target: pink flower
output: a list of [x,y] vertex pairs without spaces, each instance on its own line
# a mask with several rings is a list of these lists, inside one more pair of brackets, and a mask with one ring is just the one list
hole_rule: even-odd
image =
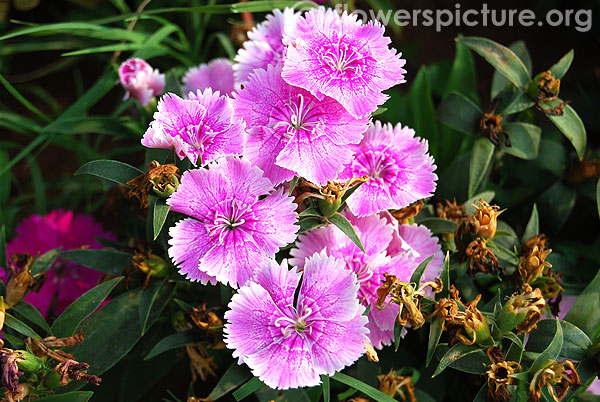
[[415,131],[407,127],[402,127],[399,123],[395,127],[390,124],[382,125],[379,121],[375,121],[366,132],[361,143],[350,148],[355,152],[354,160],[346,165],[339,177],[344,180],[354,177],[369,176],[369,180],[363,184],[348,198],[347,203],[351,211],[358,216],[363,216],[390,209],[398,209],[403,208],[420,199],[431,196],[435,190],[437,177],[433,172],[436,168],[432,157],[427,154],[428,142],[415,136]]
[[306,89],[319,99],[328,96],[341,103],[355,118],[365,117],[389,98],[381,92],[397,84],[405,83],[403,66],[405,62],[395,50],[388,47],[391,40],[384,36],[384,27],[377,22],[361,23],[355,15],[348,15],[345,11],[341,16],[331,9],[321,7],[307,12],[293,24],[285,25],[283,42],[287,47],[282,75],[285,81],[292,85]]
[[220,157],[232,154],[239,154],[243,153],[244,129],[244,124],[241,120],[233,118],[233,110],[231,99],[207,88],[203,92],[189,93],[188,99],[183,99],[172,93],[166,95],[158,102],[158,111],[154,114],[154,118],[141,141],[143,145],[152,148],[175,148],[175,152],[182,160],[186,157],[194,164],[204,164]]
[[222,58],[217,58],[206,64],[200,64],[199,66],[190,68],[183,77],[183,91],[185,96],[190,92],[202,91],[210,87],[214,92],[218,91],[224,95],[229,95],[235,90],[235,83],[233,69],[233,64],[228,59]]
[[175,263],[179,265],[180,272],[193,281],[229,284],[235,288],[243,285],[253,276],[255,268],[263,261],[273,257],[279,249],[295,240],[297,231],[295,205],[292,198],[281,190],[274,191],[270,181],[262,176],[262,171],[245,160],[229,157],[210,164],[207,169],[188,170],[184,173],[179,188],[167,201],[173,210],[191,216],[180,221],[170,229],[169,254]]
[[[99,237],[107,239],[115,239],[115,236],[107,232],[96,222],[92,216],[80,214],[76,215],[71,211],[55,210],[43,216],[33,215],[19,223],[16,229],[16,236],[7,245],[7,256],[17,253],[28,253],[33,256],[37,256],[57,248],[61,247],[63,251],[87,246],[91,249],[99,249],[103,246],[95,239]],[[43,315],[47,316],[54,299],[53,314],[59,314],[72,302],[84,293],[94,287],[103,273],[76,264],[58,259],[47,272],[47,278],[39,292],[29,292],[24,300],[38,308]]]
[[[229,305],[230,310],[225,313],[226,323],[224,330],[227,347],[234,350],[233,355],[249,366],[254,374],[271,388],[284,389],[318,385],[320,381],[319,375],[327,374],[331,375],[354,362],[364,353],[367,330],[365,326],[367,319],[362,314],[365,309],[358,303],[357,294],[358,286],[356,276],[344,268],[343,262],[324,255],[315,254],[306,260],[303,275],[294,270],[289,270],[285,259],[280,267],[275,261],[267,261],[257,273],[255,278],[234,295]],[[303,276],[296,303],[293,298],[301,278]]]
[[283,12],[277,9],[273,10],[273,14],[267,15],[265,21],[257,25],[253,30],[248,33],[249,40],[244,43],[242,48],[239,49],[235,58],[236,64],[233,66],[235,73],[236,82],[241,83],[246,82],[251,74],[257,69],[266,69],[270,65],[274,66],[282,59],[285,48],[282,41],[284,26],[293,24],[300,14],[295,12],[290,8],[286,8]]
[[132,97],[136,99],[145,107],[153,97],[159,95],[163,92],[165,84],[165,76],[156,69],[153,70],[151,66],[144,60],[137,58],[133,58],[127,60],[120,65],[119,70],[119,75],[121,84],[126,91],[124,100]]
[[391,343],[394,337],[393,328],[399,309],[398,305],[392,304],[382,311],[374,307],[378,296],[376,292],[384,280],[384,273],[395,275],[402,281],[409,281],[412,274],[421,262],[432,255],[437,254],[425,272],[424,279],[441,271],[441,248],[425,227],[405,225],[398,226],[396,222],[387,221],[387,217],[375,215],[356,217],[349,213],[343,213],[350,220],[367,253],[362,252],[343,232],[332,224],[309,232],[300,236],[295,248],[290,251],[292,258],[289,263],[302,268],[307,257],[314,253],[323,251],[328,255],[344,261],[346,269],[354,272],[357,276],[359,284],[358,298],[366,306],[371,304],[368,319],[369,336],[371,344],[376,348],[380,348]]
[[266,70],[257,70],[250,77],[242,89],[234,94],[234,104],[235,116],[244,120],[248,128],[245,156],[254,164],[263,170],[274,185],[290,179],[295,175],[301,176],[314,183],[325,184],[329,180],[334,180],[345,164],[351,162],[353,151],[346,145],[359,143],[367,126],[368,118],[355,119],[336,101],[325,96],[319,100],[303,89],[289,85],[281,78],[281,64]]

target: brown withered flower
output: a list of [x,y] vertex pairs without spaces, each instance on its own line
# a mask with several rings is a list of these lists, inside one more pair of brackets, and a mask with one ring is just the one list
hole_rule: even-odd
[[507,147],[511,147],[509,133],[504,130],[501,125],[503,118],[501,115],[495,114],[495,111],[491,111],[491,112],[483,114],[479,122],[479,128],[482,135],[487,138],[496,146],[498,146],[503,143]]
[[[545,300],[541,291],[539,288],[533,289],[529,284],[525,283],[522,287],[522,292],[513,294],[505,304],[498,318],[500,325],[504,320],[502,315],[509,314],[521,318],[520,322],[515,328],[518,334],[529,332],[537,327],[537,322],[541,319],[545,304]],[[507,321],[515,322],[512,319]]]
[[[541,106],[545,102],[552,101],[557,99],[560,91],[560,85],[561,81],[555,77],[550,71],[545,71],[538,75],[532,82],[532,91],[534,95],[535,105],[536,109],[544,114],[551,115],[562,116],[564,107],[571,102],[569,101],[564,101],[552,108],[545,109]],[[537,80],[537,85],[534,84]]]
[[214,358],[208,354],[206,347],[202,344],[195,344],[197,345],[187,344],[185,348],[190,361],[190,369],[192,376],[192,381],[196,382],[199,377],[204,382],[208,377],[210,375],[214,377],[218,376],[214,370],[219,367],[214,362]]
[[534,236],[526,242],[520,257],[520,263],[518,267],[518,272],[520,277],[523,282],[530,283],[549,270],[553,266],[545,260],[552,251],[552,249],[547,248],[547,238],[543,235]]
[[379,390],[393,398],[398,394],[402,402],[417,402],[414,385],[413,385],[411,376],[398,376],[392,368],[388,373],[384,375],[378,375],[377,378],[379,381]]
[[467,224],[470,231],[475,234],[483,237],[487,239],[492,239],[495,235],[497,228],[497,219],[500,214],[506,210],[498,210],[501,208],[496,205],[489,205],[484,199],[478,199],[473,205],[476,209],[473,215],[468,218]]
[[498,362],[492,363],[489,369],[486,373],[487,377],[488,391],[487,396],[488,400],[495,402],[509,402],[511,399],[511,394],[508,389],[508,385],[515,385],[518,381],[517,379],[510,376],[521,371],[521,367],[517,362],[511,361],[502,361]]
[[587,153],[581,161],[577,160],[574,165],[567,174],[566,180],[570,183],[579,183],[588,179],[592,178],[596,178],[600,177],[600,160],[596,159],[590,158],[590,153]]
[[580,381],[579,376],[572,362],[568,360],[559,363],[554,360],[549,360],[545,367],[536,372],[530,384],[529,389],[530,401],[540,402],[542,389],[546,388],[553,400],[557,402],[561,401],[567,394],[571,386],[576,387],[580,385]]
[[143,285],[143,289],[147,287],[149,282],[150,277],[162,278],[167,275],[169,266],[167,262],[161,257],[156,255],[140,246],[135,251],[131,262],[133,268],[142,272],[146,275]]
[[6,286],[5,308],[9,309],[13,307],[22,300],[29,289],[36,291],[39,289],[45,280],[46,276],[46,272],[44,271],[34,277],[31,272],[31,266],[35,259],[30,255],[25,253],[26,254],[13,254],[9,259],[11,274]]
[[500,271],[502,274],[503,270],[499,265],[499,262],[493,251],[487,247],[487,241],[482,238],[477,238],[470,243],[466,248],[465,253],[469,260],[469,272],[472,276],[477,271],[485,273]]
[[[410,324],[412,329],[418,329],[424,325],[425,319],[421,311],[421,302],[425,296],[424,288],[431,287],[434,293],[441,291],[442,287],[442,281],[437,277],[435,282],[425,282],[417,289],[416,284],[399,281],[395,276],[384,273],[385,281],[383,285],[377,289],[378,298],[376,302],[376,308],[382,310],[386,308],[392,302],[399,304],[400,308],[398,316],[398,322],[402,325]],[[388,295],[391,299],[386,302]]]
[[451,298],[440,299],[436,304],[434,312],[429,317],[437,316],[442,322],[442,330],[447,330],[449,334],[449,345],[452,346],[459,342],[469,346],[476,343],[482,346],[488,346],[491,339],[491,335],[488,322],[484,315],[476,308],[482,296],[480,294],[472,301],[465,304],[461,301],[458,290],[452,285],[450,289],[450,294]]
[[179,169],[173,164],[160,165],[157,161],[153,161],[149,164],[147,172],[125,183],[131,187],[128,192],[129,198],[133,197],[138,199],[141,209],[148,208],[148,195],[152,189],[156,195],[162,198],[168,198],[171,194],[177,190],[180,180]]
[[366,346],[365,350],[365,354],[369,362],[370,361],[375,362],[379,362],[378,354],[371,344],[368,342],[364,342],[365,346]]
[[213,402],[213,399],[207,398],[199,398],[201,397],[189,396],[186,402]]
[[47,337],[43,339],[35,338],[26,338],[25,343],[34,355],[38,357],[48,357],[60,362],[64,362],[73,359],[72,355],[58,348],[70,348],[84,341],[84,336],[83,329],[80,329],[75,335],[63,338]]
[[369,179],[366,175],[362,177],[350,179],[344,182],[336,181],[330,181],[324,186],[319,186],[303,179],[301,179],[296,188],[297,195],[294,201],[300,207],[305,200],[309,198],[313,198],[317,199],[320,212],[326,217],[332,216],[341,206],[342,198],[347,191],[352,188],[367,181]]
[[411,222],[411,219],[418,215],[422,209],[424,205],[424,200],[419,200],[414,203],[404,208],[396,210],[391,211],[392,216],[397,219],[399,224],[407,224]]
[[207,340],[213,344],[217,341],[218,337],[217,329],[223,326],[223,322],[215,313],[212,309],[208,309],[205,302],[201,306],[193,308],[189,315],[189,319],[195,328],[199,328],[201,339]]
[[458,205],[455,197],[452,202],[446,199],[440,199],[436,204],[436,213],[439,218],[449,220],[456,222],[466,218],[467,216],[464,205]]
[[71,380],[76,381],[84,381],[97,386],[101,384],[102,380],[98,377],[87,373],[90,365],[84,362],[81,363],[71,359],[59,363],[55,368],[55,370],[60,376],[60,385],[63,386],[67,385]]

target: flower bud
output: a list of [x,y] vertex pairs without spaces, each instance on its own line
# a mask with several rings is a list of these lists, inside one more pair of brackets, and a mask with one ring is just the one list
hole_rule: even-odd
[[153,69],[146,61],[139,58],[133,58],[127,60],[120,65],[119,70],[119,76],[121,84],[126,91],[124,100],[132,97],[136,99],[144,106],[148,104],[152,98],[159,95],[163,92],[165,85],[165,76],[156,69]]
[[43,363],[41,359],[29,352],[21,350],[15,352],[16,356],[16,362],[19,369],[25,373],[31,374],[32,373],[38,373],[42,367]]
[[541,318],[545,303],[542,293],[538,287],[534,291],[529,284],[524,284],[522,292],[513,294],[505,304],[502,311],[499,314],[496,320],[499,331],[503,334],[507,333],[516,328],[518,334],[529,332],[536,327],[537,323]]
[[497,218],[504,210],[500,211],[497,205],[490,206],[487,202],[481,199],[476,202],[479,204],[473,204],[476,208],[475,212],[469,219],[468,224],[472,232],[487,239],[492,239],[495,235],[497,228]]
[[341,205],[341,199],[329,198],[325,199],[319,199],[318,204],[319,210],[323,216],[328,218],[334,215],[339,209]]
[[537,101],[537,103],[541,103],[552,100],[557,99],[560,91],[560,85],[561,81],[552,75],[551,71],[546,71],[537,75],[531,82],[527,90],[529,97],[533,100]]
[[161,278],[166,276],[168,272],[168,263],[162,258],[152,253],[136,253],[134,254],[132,263],[136,268],[145,273],[149,275],[157,278]]

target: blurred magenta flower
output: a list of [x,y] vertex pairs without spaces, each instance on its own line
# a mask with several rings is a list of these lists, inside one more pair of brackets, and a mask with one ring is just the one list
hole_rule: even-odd
[[266,176],[276,185],[297,175],[317,184],[324,185],[329,180],[334,180],[342,170],[344,165],[352,160],[353,152],[348,144],[358,144],[361,140],[369,122],[367,118],[355,119],[336,101],[328,97],[323,97],[319,100],[303,89],[289,85],[281,77],[281,65],[269,66],[267,70],[256,70],[245,84],[244,88],[234,93],[234,101],[235,117],[245,120],[248,131],[245,154],[250,161],[264,171]]
[[415,136],[415,130],[399,125],[393,126],[388,123],[383,125],[378,120],[368,128],[360,144],[349,146],[355,153],[354,160],[347,164],[338,177],[344,181],[356,177],[369,176],[369,180],[363,184],[348,198],[347,203],[351,211],[358,216],[363,216],[390,209],[401,209],[420,199],[433,195],[436,187],[437,174],[433,173],[436,168],[433,159],[428,153],[428,142]]
[[347,212],[343,212],[352,224],[367,253],[364,253],[351,241],[349,237],[334,225],[329,225],[309,232],[299,237],[296,248],[291,249],[290,264],[303,268],[307,258],[316,252],[324,251],[328,255],[345,262],[345,268],[355,273],[359,283],[358,298],[365,306],[372,305],[368,315],[369,339],[374,348],[381,348],[385,345],[389,345],[394,338],[393,329],[400,307],[396,304],[392,304],[382,311],[374,307],[377,297],[376,291],[384,281],[384,272],[396,276],[402,281],[408,281],[419,263],[434,254],[437,255],[427,268],[425,278],[438,275],[441,270],[441,249],[436,240],[426,228],[414,225],[398,225],[394,222],[388,221],[386,217],[375,215],[356,217]]
[[[61,247],[63,251],[85,247],[92,249],[99,249],[103,246],[95,239],[99,238],[116,239],[114,235],[104,230],[100,224],[96,222],[92,216],[81,214],[75,214],[71,211],[55,210],[43,216],[33,215],[21,221],[16,228],[16,236],[7,245],[7,256],[17,253],[28,253],[35,257],[53,249]],[[53,304],[52,312],[57,314],[61,312],[72,302],[84,293],[94,287],[103,273],[58,258],[47,272],[47,278],[39,292],[29,292],[24,300],[38,308],[43,315],[47,316]]]
[[254,275],[255,268],[266,259],[272,258],[279,249],[296,240],[297,216],[293,199],[280,189],[274,191],[270,181],[262,175],[262,171],[245,160],[234,157],[229,157],[210,164],[207,169],[188,170],[183,175],[179,188],[167,201],[173,210],[191,216],[180,221],[170,229],[169,254],[175,263],[179,265],[180,272],[192,281],[228,284],[235,288],[242,286]]
[[[229,305],[230,310],[225,313],[226,323],[224,330],[227,347],[234,350],[233,355],[252,369],[253,374],[271,388],[284,389],[318,385],[320,381],[319,375],[327,374],[331,375],[356,361],[364,353],[368,330],[365,326],[367,318],[361,314],[366,310],[357,300],[358,283],[355,275],[345,269],[342,261],[320,254],[316,254],[307,259],[302,274],[293,269],[289,270],[285,260],[279,266],[274,260],[266,261],[253,280],[243,287],[233,297]],[[296,304],[293,299],[302,275],[302,279]]]
[[163,92],[165,85],[165,76],[156,69],[154,69],[144,60],[137,58],[132,58],[123,62],[119,68],[119,76],[121,84],[126,91],[124,100],[132,97],[136,99],[145,107],[153,97],[158,96]]
[[210,87],[214,92],[219,91],[221,95],[229,95],[235,90],[235,82],[232,62],[224,58],[212,59],[208,64],[201,64],[198,66],[190,68],[183,77],[183,92],[185,97],[190,92],[203,91]]
[[300,14],[294,12],[292,8],[287,8],[283,11],[279,10],[273,10],[273,14],[267,15],[265,21],[257,25],[253,30],[248,33],[249,40],[245,42],[238,52],[235,58],[236,63],[234,67],[236,82],[241,84],[246,82],[255,69],[266,69],[270,65],[274,65],[281,61],[285,48],[282,41],[284,26],[293,24]]
[[283,43],[287,46],[282,74],[285,81],[292,85],[304,88],[320,100],[327,96],[339,102],[356,118],[364,117],[375,110],[390,97],[381,92],[397,84],[404,83],[405,62],[395,50],[388,47],[392,40],[384,35],[385,28],[379,23],[371,21],[366,24],[360,22],[357,15],[349,15],[345,12],[340,16],[336,11],[320,7],[306,12],[303,17],[297,18],[294,23],[285,23]]
[[158,103],[158,111],[154,113],[154,118],[141,141],[144,146],[151,148],[174,148],[177,155],[182,160],[186,157],[195,165],[199,164],[203,165],[220,157],[233,154],[242,154],[244,138],[244,123],[238,118],[234,119],[231,99],[208,88],[203,91],[188,94],[188,99],[183,99],[172,93],[165,94]]

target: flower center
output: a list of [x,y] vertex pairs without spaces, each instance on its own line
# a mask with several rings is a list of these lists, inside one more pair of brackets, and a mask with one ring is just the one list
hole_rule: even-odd
[[275,124],[274,129],[282,126],[286,128],[285,136],[291,138],[298,130],[311,130],[320,123],[323,124],[323,120],[313,112],[312,104],[313,104],[312,100],[305,102],[304,96],[301,94],[297,94],[297,101],[292,99],[287,103],[285,105],[287,110],[283,111],[282,121]]
[[348,40],[346,36],[342,36],[337,42],[331,42],[324,45],[324,51],[321,56],[323,63],[333,71],[340,73],[346,72],[350,74],[360,76],[365,71],[366,65],[366,59]]
[[244,206],[239,200],[234,199],[230,201],[224,201],[216,208],[213,223],[209,230],[210,236],[218,234],[219,244],[222,244],[228,232],[244,224],[246,221],[243,216],[249,211],[250,206]]
[[355,164],[372,179],[381,179],[385,181],[389,181],[396,176],[399,169],[397,161],[386,154],[385,149],[380,150],[372,150],[356,155],[355,160]]
[[299,310],[297,310],[291,305],[286,306],[293,309],[294,313],[292,318],[286,316],[278,318],[275,322],[275,327],[281,327],[282,334],[284,338],[289,338],[295,331],[298,335],[305,336],[305,332],[311,333],[312,331],[310,324],[309,318],[312,313],[312,308],[301,306]]

